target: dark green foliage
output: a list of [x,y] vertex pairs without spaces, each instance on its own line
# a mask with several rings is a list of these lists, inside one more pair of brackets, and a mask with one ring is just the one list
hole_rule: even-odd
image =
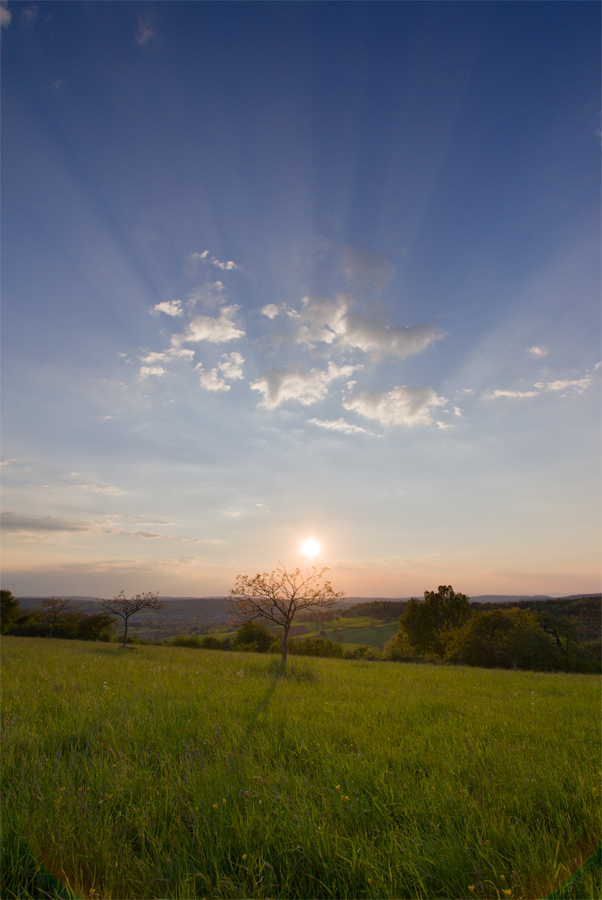
[[499,604],[493,603],[481,603],[474,601],[470,604],[472,610],[485,610],[517,607],[521,609],[529,609],[549,617],[568,617],[575,625],[578,638],[582,641],[592,641],[600,638],[602,622],[601,596],[597,595],[592,597],[572,598],[562,598],[543,600],[523,600]]
[[10,627],[20,615],[19,601],[13,595],[11,591],[4,589],[0,591],[0,621],[1,633],[6,633]]
[[445,658],[451,662],[488,668],[514,668],[544,670],[555,670],[563,667],[562,655],[552,638],[541,630],[536,613],[514,608],[484,611],[477,613],[463,626],[448,633],[445,642]]
[[51,637],[91,641],[110,641],[112,636],[114,619],[103,613],[86,616],[76,611],[65,616],[53,625],[41,615],[39,610],[34,610],[30,613],[19,617],[10,628],[10,633],[17,636],[34,637]]
[[445,650],[444,635],[449,629],[461,627],[469,618],[471,614],[468,597],[461,593],[456,593],[451,586],[441,585],[436,591],[424,591],[424,602],[412,597],[407,606],[406,611],[400,622],[400,627],[404,633],[410,646],[419,653],[443,656]]
[[[226,641],[221,642],[218,638],[211,636],[206,636],[201,639],[201,647],[204,649],[218,649],[220,650],[227,649],[226,645]],[[229,648],[229,642],[228,645]]]
[[233,645],[233,649],[238,650],[253,650],[257,652],[267,652],[271,647],[274,641],[274,637],[263,624],[256,621],[248,621],[241,624],[237,630],[237,635]]
[[288,643],[288,652],[294,655],[332,658],[342,658],[344,654],[342,644],[320,638],[291,638]]
[[380,600],[356,604],[345,611],[347,616],[368,617],[381,619],[385,621],[392,621],[399,618],[405,611],[407,607],[407,601],[394,601]]

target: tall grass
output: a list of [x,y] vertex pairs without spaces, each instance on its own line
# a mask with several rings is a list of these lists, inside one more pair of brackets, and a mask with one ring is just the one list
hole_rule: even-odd
[[[600,683],[597,677],[317,659],[291,659],[283,678],[278,661],[266,656],[146,646],[124,651],[115,645],[4,637],[3,642],[3,898],[61,895],[54,878],[64,887],[63,896],[114,898],[465,898],[543,897],[578,868],[599,839],[599,731]],[[583,890],[600,891],[597,871],[583,881]]]

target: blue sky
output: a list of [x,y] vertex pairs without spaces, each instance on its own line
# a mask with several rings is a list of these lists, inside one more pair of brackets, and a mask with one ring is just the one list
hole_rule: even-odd
[[220,595],[232,588],[236,575],[305,564],[300,542],[311,536],[322,546],[313,563],[329,567],[334,588],[355,596],[408,596],[447,583],[469,594],[591,593],[600,587],[600,175],[599,4],[587,2],[207,3],[189,2],[2,3],[3,585],[18,594],[110,594],[157,590],[164,595]]

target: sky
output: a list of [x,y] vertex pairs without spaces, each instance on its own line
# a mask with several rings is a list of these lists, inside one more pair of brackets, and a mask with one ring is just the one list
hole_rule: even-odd
[[2,148],[3,586],[18,595],[111,595],[156,591],[165,596],[227,595],[237,576],[287,567],[326,566],[334,589],[365,597],[419,596],[443,583],[468,594],[588,594],[600,590],[600,6],[593,2],[65,2],[9,2],[2,2]]

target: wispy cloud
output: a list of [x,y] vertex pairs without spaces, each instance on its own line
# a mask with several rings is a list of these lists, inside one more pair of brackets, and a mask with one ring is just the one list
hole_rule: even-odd
[[432,388],[419,386],[414,387],[401,385],[388,392],[374,391],[366,388],[359,391],[352,397],[344,400],[342,405],[345,409],[355,411],[366,418],[376,420],[383,426],[428,424],[432,422],[430,408],[444,405],[447,401],[444,397],[439,397]]
[[326,370],[315,367],[308,372],[302,370],[299,365],[290,365],[280,369],[276,368],[271,369],[251,384],[251,388],[260,392],[264,395],[259,405],[267,409],[273,409],[288,400],[294,400],[304,405],[310,405],[321,399],[327,394],[328,386],[333,380],[351,375],[356,369],[361,367],[348,365],[339,367],[331,361]]
[[351,424],[340,418],[333,420],[320,420],[316,418],[308,419],[308,424],[314,424],[322,428],[346,434],[354,434],[358,433],[369,434],[373,434],[363,427]]
[[351,286],[363,288],[370,288],[378,293],[384,289],[395,273],[396,269],[394,265],[377,254],[368,251],[360,247],[349,247],[344,248],[341,271],[345,279]]
[[88,531],[90,526],[85,521],[53,516],[39,517],[25,516],[12,512],[7,511],[0,514],[0,526],[4,531],[27,532],[35,531],[56,532],[79,532]]
[[557,392],[560,391],[566,391],[565,396],[571,392],[581,394],[590,387],[593,381],[593,376],[589,374],[580,379],[559,379],[552,382],[538,382],[535,386],[539,389]]
[[4,27],[8,27],[11,23],[12,15],[8,7],[7,0],[2,0],[2,2],[0,5],[0,26]]
[[516,399],[531,398],[539,395],[539,391],[524,391],[502,390],[498,389],[483,395],[485,399],[490,399],[507,398]]
[[542,357],[546,356],[549,352],[549,348],[545,346],[533,346],[527,349],[529,353],[536,357]]
[[144,46],[149,40],[155,36],[155,34],[148,20],[144,20],[139,17],[135,38],[137,46]]
[[218,280],[214,282],[207,282],[194,288],[189,295],[188,306],[193,307],[198,303],[209,308],[214,308],[223,304],[226,300],[225,288],[222,282]]

